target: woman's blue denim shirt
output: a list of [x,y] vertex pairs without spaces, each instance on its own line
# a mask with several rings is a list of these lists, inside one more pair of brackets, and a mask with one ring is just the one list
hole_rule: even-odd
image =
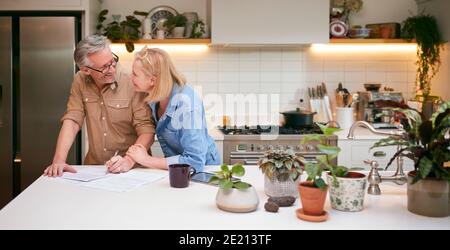
[[212,137],[208,135],[205,113],[202,100],[189,85],[180,86],[174,83],[169,102],[165,112],[158,121],[157,117],[156,102],[150,103],[153,117],[156,122],[156,134],[160,144],[168,165],[175,164],[188,164],[195,168],[197,172],[202,171],[205,165],[220,165],[221,159]]

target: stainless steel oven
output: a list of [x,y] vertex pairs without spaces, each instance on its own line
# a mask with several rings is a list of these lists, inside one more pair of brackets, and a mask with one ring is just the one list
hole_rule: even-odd
[[[308,134],[303,133],[301,134],[271,134],[267,133],[253,134],[243,134],[243,132],[235,133],[226,133],[230,131],[225,131],[223,147],[223,159],[225,164],[234,164],[239,163],[247,165],[257,165],[258,161],[266,151],[273,149],[285,150],[290,149],[307,160],[310,161],[315,161],[317,156],[322,155],[316,147],[317,142],[308,142],[306,145],[301,143],[302,139]],[[332,146],[337,146],[337,136],[332,136],[327,139],[327,145]],[[337,159],[333,159],[334,163],[337,164]],[[312,131],[313,133],[318,131]]]

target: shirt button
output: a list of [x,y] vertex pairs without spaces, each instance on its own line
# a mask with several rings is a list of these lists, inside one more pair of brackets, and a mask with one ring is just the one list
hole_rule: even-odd
[[102,105],[103,105],[103,102],[99,103]]
[[121,106],[118,104],[115,106],[118,108]]
[[102,134],[106,137],[107,135],[107,133]]
[[85,98],[86,103],[89,99],[87,98]]
[[103,149],[106,153],[107,149],[106,148]]
[[105,120],[105,117],[102,117],[102,120]]

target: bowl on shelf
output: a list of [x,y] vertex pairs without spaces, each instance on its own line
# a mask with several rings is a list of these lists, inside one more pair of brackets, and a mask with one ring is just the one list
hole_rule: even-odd
[[365,91],[377,91],[381,88],[381,84],[371,83],[367,83],[363,85],[365,86],[363,87],[367,90]]
[[371,29],[365,28],[352,28],[350,31],[350,36],[353,38],[366,38],[370,36]]

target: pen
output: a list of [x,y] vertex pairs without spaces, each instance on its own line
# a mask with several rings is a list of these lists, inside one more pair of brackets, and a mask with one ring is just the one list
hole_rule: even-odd
[[[116,150],[116,151],[113,157],[111,158],[113,158],[118,155],[119,150]],[[106,173],[110,172],[108,170],[108,166],[106,169]],[[114,161],[113,165],[115,163]]]

